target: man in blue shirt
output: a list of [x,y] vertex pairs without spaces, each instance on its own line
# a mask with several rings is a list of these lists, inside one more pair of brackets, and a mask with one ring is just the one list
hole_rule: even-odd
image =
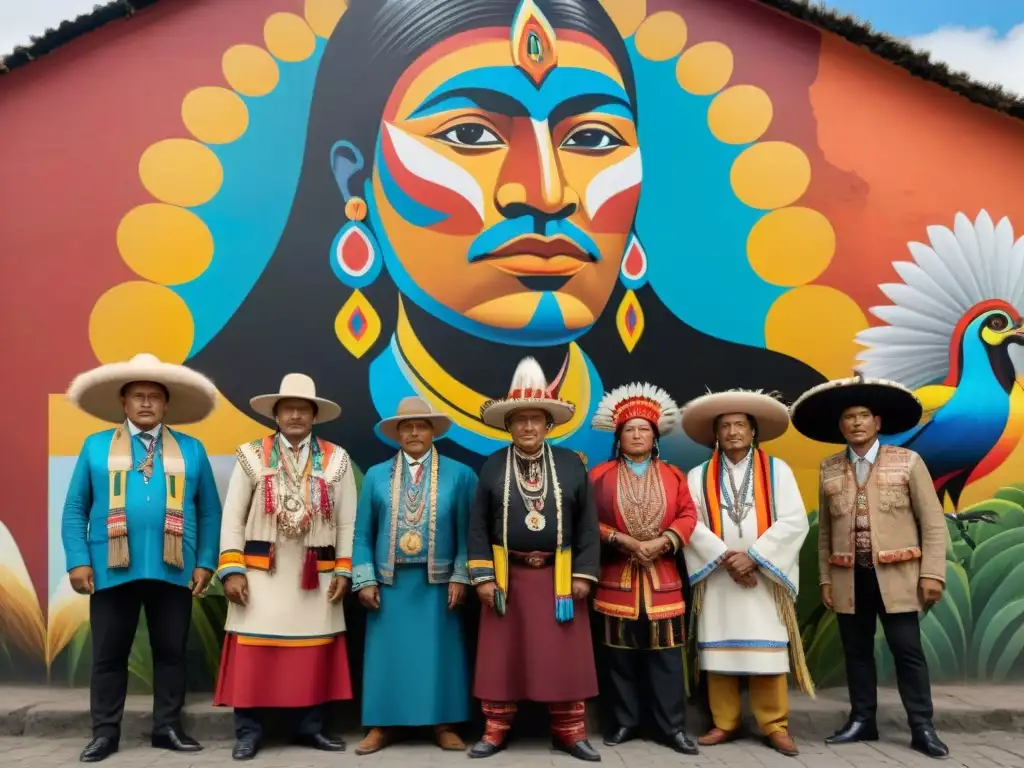
[[185,657],[193,596],[203,597],[218,560],[221,507],[210,464],[202,443],[167,426],[201,421],[214,409],[216,386],[202,375],[181,366],[164,363],[150,354],[140,354],[128,362],[105,365],[77,377],[68,390],[69,400],[90,415],[118,426],[87,437],[70,482],[62,517],[62,537],[70,583],[77,593],[89,595],[93,654],[90,706],[94,736],[81,755],[82,762],[98,762],[117,751],[128,680],[128,662],[141,610],[145,610],[154,668],[154,714],[152,746],[177,751],[200,751],[201,745],[182,731],[181,716],[185,693]]

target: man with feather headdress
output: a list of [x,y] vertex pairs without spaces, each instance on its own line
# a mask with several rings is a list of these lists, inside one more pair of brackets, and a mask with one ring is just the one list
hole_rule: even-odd
[[601,400],[591,424],[595,429],[615,433],[614,458],[595,467],[590,473],[604,547],[601,572],[594,605],[604,619],[604,642],[610,667],[611,693],[616,729],[604,742],[612,747],[634,738],[641,723],[641,675],[649,680],[653,717],[664,741],[679,753],[697,755],[697,747],[685,732],[683,649],[685,644],[683,584],[674,554],[689,541],[697,520],[685,473],[659,459],[658,440],[678,425],[679,407],[665,391],[649,384],[634,383],[613,389]]
[[799,752],[788,730],[788,673],[791,668],[801,689],[813,696],[813,686],[805,663],[795,610],[799,579],[799,555],[810,525],[794,474],[788,465],[762,451],[758,444],[781,436],[789,426],[788,409],[774,397],[760,392],[735,390],[701,396],[685,406],[681,425],[693,441],[713,448],[712,459],[688,472],[688,486],[697,506],[698,523],[684,553],[693,591],[691,615],[697,622],[698,667],[707,674],[713,726],[698,742],[711,747],[737,738],[741,725],[740,676],[747,676],[750,705],[760,728],[772,748],[791,757]]

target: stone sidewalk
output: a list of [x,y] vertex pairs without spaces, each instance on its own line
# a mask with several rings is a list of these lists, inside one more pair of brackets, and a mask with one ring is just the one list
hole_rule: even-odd
[[[90,732],[88,689],[0,686],[0,736],[53,737],[86,738]],[[940,733],[976,733],[986,731],[1006,731],[1024,733],[1024,686],[965,686],[934,686],[935,725]],[[798,738],[818,740],[844,723],[848,709],[846,689],[822,690],[814,700],[795,692],[791,696],[791,729]],[[186,727],[199,740],[228,740],[233,735],[231,710],[224,708],[214,708],[208,695],[191,698],[186,708]],[[126,738],[137,738],[150,731],[151,698],[147,696],[129,696],[122,728]],[[880,689],[878,724],[885,732],[902,733],[906,731],[905,716],[895,689]],[[699,729],[700,719],[694,712],[689,721],[691,732]]]
[[[880,742],[827,748],[818,740],[800,742],[801,754],[795,758],[784,757],[751,739],[704,750],[696,757],[683,756],[651,743],[633,742],[614,749],[595,743],[603,758],[598,765],[613,768],[661,768],[665,766],[702,766],[706,768],[933,768],[937,762],[908,749],[906,734],[886,732]],[[464,768],[578,768],[586,764],[552,751],[540,739],[514,742],[509,750],[485,761],[470,763],[463,753],[446,753],[425,744],[397,744],[373,756],[359,757],[350,752],[327,755],[304,749],[268,744],[251,764],[255,768],[323,768],[327,766],[370,768],[440,768],[460,766]],[[1024,735],[1002,731],[967,734],[943,734],[952,756],[941,765],[971,768],[1024,768]],[[231,742],[208,740],[202,752],[186,755],[156,751],[145,744],[122,742],[122,751],[102,764],[106,768],[235,768],[240,765],[230,758]],[[5,768],[68,768],[81,765],[77,759],[85,740],[64,738],[0,737],[0,764]]]

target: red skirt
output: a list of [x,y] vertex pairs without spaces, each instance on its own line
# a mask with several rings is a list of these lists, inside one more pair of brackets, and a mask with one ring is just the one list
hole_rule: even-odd
[[305,647],[281,647],[239,644],[237,635],[226,634],[214,699],[214,705],[238,708],[283,708],[304,707],[353,698],[345,637],[341,633],[329,644]]
[[546,703],[579,701],[594,697],[599,694],[590,629],[587,601],[576,601],[574,620],[559,624],[555,618],[554,573],[553,566],[536,568],[510,563],[509,596],[504,617],[486,607],[482,609],[475,671],[474,696],[485,701],[511,702],[523,700]]

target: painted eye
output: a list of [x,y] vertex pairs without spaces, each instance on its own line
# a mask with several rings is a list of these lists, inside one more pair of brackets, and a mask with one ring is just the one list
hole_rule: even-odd
[[1009,325],[1009,320],[1006,315],[1001,314],[997,314],[992,316],[986,321],[986,325],[992,330],[997,332],[1006,330]]
[[596,128],[585,128],[576,131],[568,136],[562,143],[562,147],[588,151],[597,151],[611,149],[623,146],[625,142],[607,131]]
[[479,123],[463,123],[445,130],[432,137],[456,146],[473,147],[481,147],[502,146],[503,143],[490,129]]

